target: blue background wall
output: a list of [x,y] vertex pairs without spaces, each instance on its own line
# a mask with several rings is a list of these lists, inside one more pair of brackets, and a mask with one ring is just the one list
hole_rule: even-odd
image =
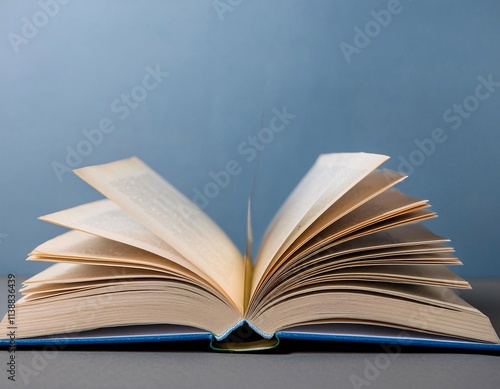
[[[68,147],[75,151],[85,138],[83,130],[93,130],[103,118],[111,120],[116,130],[105,135],[76,165],[98,164],[137,154],[190,197],[212,180],[210,173],[223,170],[228,162],[235,159],[242,171],[204,207],[242,249],[244,240],[245,205],[255,161],[248,162],[248,137],[258,135],[262,105],[264,126],[274,116],[273,107],[296,116],[263,149],[255,202],[255,233],[258,241],[274,212],[320,153],[346,151],[378,152],[393,156],[387,167],[409,171],[412,176],[399,187],[409,194],[430,199],[440,218],[427,224],[435,231],[450,238],[466,266],[459,273],[471,276],[500,276],[500,244],[498,224],[500,218],[499,149],[500,89],[480,87],[478,76],[500,81],[500,3],[496,1],[402,1],[398,7],[387,1],[228,1],[72,1],[56,7],[48,0],[44,8],[36,1],[3,1],[0,5],[0,235],[0,272],[36,273],[47,265],[24,262],[27,253],[39,244],[65,230],[36,220],[38,216],[100,198],[99,194],[68,172],[58,177],[54,171],[54,162],[65,164]],[[121,97],[141,85],[148,67],[170,73],[144,96],[138,87],[128,113]],[[454,104],[462,104],[467,103],[461,115]],[[426,141],[434,135],[441,143]]]

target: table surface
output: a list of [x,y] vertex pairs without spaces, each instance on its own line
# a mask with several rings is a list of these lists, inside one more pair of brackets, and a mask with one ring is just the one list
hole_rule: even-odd
[[[500,356],[458,352],[446,353],[441,350],[430,352],[420,349],[403,349],[401,353],[387,354],[379,345],[363,346],[289,341],[282,348],[271,353],[250,354],[216,353],[207,348],[205,343],[195,342],[179,345],[165,344],[161,345],[113,346],[98,349],[78,347],[49,353],[42,350],[18,350],[16,354],[16,382],[10,382],[5,367],[8,355],[6,351],[1,351],[0,388],[20,387],[35,388],[201,388],[315,388],[409,388],[424,387],[453,388],[500,388]],[[462,293],[465,299],[489,316],[496,330],[500,334],[500,279],[471,280],[474,290]],[[0,290],[6,290],[5,279],[0,279]],[[5,302],[0,303],[3,315]]]

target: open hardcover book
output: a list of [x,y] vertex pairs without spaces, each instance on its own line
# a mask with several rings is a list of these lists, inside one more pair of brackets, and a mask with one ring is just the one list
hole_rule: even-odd
[[[16,344],[37,345],[64,342],[87,343],[211,339],[215,349],[249,349],[274,347],[281,338],[379,342],[409,339],[416,344],[500,350],[500,341],[487,317],[460,298],[454,290],[470,288],[470,284],[448,269],[448,265],[460,265],[446,239],[437,235],[418,223],[436,216],[427,201],[410,197],[392,187],[406,177],[396,172],[377,169],[389,158],[382,155],[363,153],[322,154],[283,204],[267,229],[255,260],[251,258],[251,238],[244,256],[223,231],[199,208],[143,162],[135,157],[106,164],[76,169],[75,173],[107,198],[44,216],[40,219],[72,229],[40,245],[30,253],[29,261],[57,262],[24,282],[23,296],[15,305],[15,317],[7,313],[0,325],[1,345],[9,345],[9,328],[15,328]],[[253,329],[252,336],[234,336],[240,326]],[[251,237],[250,216],[247,229]]]

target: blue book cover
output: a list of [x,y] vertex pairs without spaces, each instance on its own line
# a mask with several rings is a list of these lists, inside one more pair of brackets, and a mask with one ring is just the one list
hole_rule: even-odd
[[25,339],[18,339],[13,342],[4,339],[0,340],[0,347],[33,347],[56,346],[63,350],[65,346],[80,345],[96,346],[118,344],[122,345],[133,344],[161,343],[195,341],[205,341],[210,344],[213,349],[219,351],[252,351],[276,348],[281,340],[295,340],[321,342],[327,348],[329,343],[354,343],[379,345],[389,352],[402,352],[413,347],[423,347],[431,350],[444,352],[452,350],[463,350],[491,352],[500,352],[500,344],[487,343],[454,339],[442,336],[434,336],[413,331],[408,331],[376,326],[372,326],[337,324],[323,324],[297,327],[277,332],[273,338],[269,340],[263,339],[251,342],[245,347],[240,347],[234,343],[217,342],[214,336],[209,332],[186,326],[162,325],[133,326],[97,329],[76,334],[67,334]]

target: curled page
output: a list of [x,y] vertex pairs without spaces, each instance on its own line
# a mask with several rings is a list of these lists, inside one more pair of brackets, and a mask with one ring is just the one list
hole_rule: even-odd
[[363,153],[337,153],[320,155],[313,166],[289,196],[276,215],[267,230],[258,254],[253,277],[252,288],[253,293],[272,263],[280,257],[286,250],[315,220],[352,187],[389,158],[383,155]]
[[166,242],[179,253],[200,269],[224,289],[238,309],[243,313],[243,304],[244,264],[242,255],[223,231],[203,212],[187,198],[138,158],[135,157],[102,165],[88,167],[75,170],[76,174],[119,206],[139,222]]

